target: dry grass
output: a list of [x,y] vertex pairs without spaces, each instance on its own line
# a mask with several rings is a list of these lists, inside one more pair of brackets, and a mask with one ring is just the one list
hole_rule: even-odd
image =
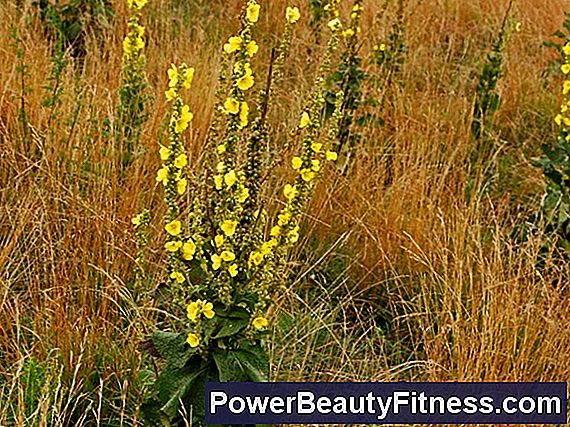
[[[503,193],[466,200],[464,196],[470,145],[469,128],[475,78],[506,8],[507,0],[448,1],[425,0],[408,5],[405,32],[410,53],[394,103],[386,111],[389,127],[367,130],[354,167],[347,177],[333,175],[321,184],[308,214],[304,242],[293,256],[296,279],[279,302],[272,361],[274,378],[292,380],[366,380],[567,381],[570,377],[570,322],[569,265],[548,259],[544,268],[537,268],[542,236],[523,242],[513,240],[513,228],[537,209],[543,186],[541,173],[529,165],[528,157],[556,134],[550,120],[556,107],[559,79],[542,75],[552,55],[540,44],[561,25],[567,3],[562,0],[517,0],[514,15],[524,24],[521,34],[514,34],[506,55],[505,75],[500,84],[503,103],[495,124],[502,154],[511,159]],[[166,105],[162,95],[170,62],[185,61],[198,69],[190,101],[195,117],[186,145],[194,161],[199,157],[212,112],[220,46],[236,25],[239,2],[151,0],[144,16],[148,34],[148,78],[154,96],[142,137],[142,147],[123,182],[119,178],[119,154],[102,132],[103,118],[113,117],[120,77],[121,46],[127,11],[124,2],[115,0],[116,19],[97,38],[87,37],[85,64],[77,74],[70,65],[64,75],[62,104],[57,109],[57,120],[50,121],[51,109],[41,106],[47,77],[50,73],[50,48],[41,25],[28,2],[23,6],[3,1],[0,12],[0,215],[0,425],[6,425],[10,412],[16,413],[15,426],[140,425],[136,409],[145,388],[145,365],[135,343],[152,329],[155,314],[149,306],[136,307],[132,293],[135,245],[129,219],[142,207],[150,207],[154,219],[162,216],[161,190],[154,182]],[[284,83],[272,112],[273,142],[282,145],[303,104],[321,50],[306,20],[297,31]],[[287,1],[267,1],[256,36],[262,49],[254,65],[263,71]],[[14,48],[10,46],[10,26],[17,27],[27,64],[25,105],[31,136],[24,140],[18,116],[21,93]],[[364,52],[373,44],[372,34],[387,36],[394,11],[381,15],[378,1],[368,0],[366,5]],[[159,237],[151,240],[149,289],[158,286],[162,264]],[[386,143],[393,146],[393,183],[386,187]]]

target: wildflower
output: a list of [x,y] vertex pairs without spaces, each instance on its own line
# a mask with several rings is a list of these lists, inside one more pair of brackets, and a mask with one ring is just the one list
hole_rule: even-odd
[[242,40],[240,36],[234,36],[229,38],[228,42],[224,45],[224,51],[228,53],[232,53],[237,51],[241,48]]
[[515,26],[515,30],[516,32],[520,32],[521,30],[522,24],[521,22],[517,22]]
[[189,333],[186,342],[193,348],[198,347],[200,342],[200,338],[197,334],[193,333]]
[[158,182],[162,182],[164,186],[165,184],[166,186],[168,179],[168,168],[165,166],[162,167],[162,168],[158,170],[156,178],[157,183]]
[[570,64],[566,63],[561,66],[561,69],[564,74],[568,74],[570,71]]
[[218,154],[222,154],[226,152],[226,146],[223,144],[222,144],[217,147]]
[[300,157],[293,157],[292,160],[292,165],[293,169],[298,170],[302,167],[303,161]]
[[312,165],[311,169],[316,172],[320,171],[321,166],[320,165],[320,161],[317,159],[315,159],[311,161]]
[[249,106],[248,106],[247,102],[244,101],[241,105],[239,119],[240,119],[240,123],[239,124],[240,128],[244,128],[248,123]]
[[325,155],[326,159],[327,160],[332,161],[336,161],[338,157],[337,153],[332,151],[327,151]]
[[290,244],[293,244],[297,242],[299,238],[299,226],[297,226],[291,230],[288,234],[288,239]]
[[170,70],[169,68],[167,72],[169,79],[169,87],[173,88],[173,87],[177,86],[178,82],[179,72],[178,74],[178,69],[175,64],[171,64]]
[[563,48],[563,52],[565,56],[570,56],[570,43],[566,43]]
[[312,151],[316,153],[320,153],[323,145],[322,143],[313,142],[311,145],[311,147]]
[[303,112],[303,113],[300,120],[299,128],[303,128],[307,127],[310,123],[311,122],[309,114],[307,112]]
[[179,250],[182,246],[182,242],[180,241],[170,241],[166,243],[165,244],[164,246],[166,250],[173,253]]
[[563,84],[563,94],[565,95],[569,93],[570,91],[570,81],[566,80]]
[[253,321],[252,323],[255,328],[259,330],[266,328],[268,325],[268,321],[266,318],[262,317],[256,317]]
[[226,236],[232,236],[235,232],[237,225],[237,221],[231,220],[224,220],[220,228]]
[[558,126],[561,126],[562,122],[562,120],[563,116],[560,114],[558,114],[555,118],[554,120]]
[[220,161],[216,166],[216,171],[221,174],[222,173],[225,171],[225,165],[223,161]]
[[254,83],[254,78],[252,74],[250,72],[241,77],[237,80],[237,85],[240,90],[245,91],[252,87]]
[[228,273],[229,273],[231,277],[233,277],[237,276],[238,272],[238,265],[236,264],[232,264],[228,269]]
[[175,236],[179,235],[181,232],[181,222],[178,220],[174,220],[169,223],[165,225],[165,229],[170,235]]
[[211,256],[212,266],[213,270],[218,270],[221,266],[222,260],[220,256],[216,254],[214,254]]
[[182,283],[185,281],[185,278],[183,274],[177,271],[175,271],[170,274],[170,278],[181,284]]
[[135,228],[139,226],[142,222],[142,214],[139,214],[137,215],[131,219],[132,224],[136,227]]
[[250,254],[249,261],[249,263],[250,267],[253,263],[255,266],[259,266],[262,263],[263,259],[263,254],[259,252],[255,251]]
[[253,57],[258,51],[259,48],[256,42],[252,40],[247,44],[245,49],[249,57]]
[[380,44],[379,49],[381,51],[385,51],[386,49],[386,45],[384,44]]
[[181,155],[177,156],[174,162],[175,167],[179,169],[181,169],[186,166],[188,162],[187,159],[187,155],[185,154],[179,154]]
[[254,23],[258,21],[259,15],[260,5],[254,2],[253,2],[248,5],[248,6],[246,10],[246,16],[248,20],[252,23]]
[[177,183],[177,192],[179,195],[183,195],[186,191],[187,187],[187,181],[184,177],[183,179],[180,179]]
[[295,187],[290,185],[291,184],[286,184],[284,188],[284,195],[288,200],[292,200],[297,194],[297,191]]
[[273,237],[279,237],[279,236],[281,233],[281,227],[277,225],[277,226],[272,227],[270,231],[270,235]]
[[298,8],[296,7],[290,8],[292,7],[287,7],[286,12],[286,18],[288,23],[292,24],[296,23],[299,19],[300,17],[300,13]]
[[237,178],[236,174],[234,170],[232,170],[230,171],[224,175],[224,181],[228,188],[230,188],[237,182]]
[[287,224],[289,222],[291,218],[291,214],[288,213],[278,214],[278,222],[279,226],[283,226]]
[[238,198],[237,198],[239,203],[244,203],[247,199],[249,196],[249,190],[246,188],[242,188],[240,192],[239,193]]
[[182,84],[184,88],[189,89],[191,86],[194,76],[195,72],[194,68],[191,67],[186,69],[183,83]]
[[172,87],[167,91],[165,92],[165,96],[168,102],[173,101],[176,97],[177,93],[176,92],[176,88]]
[[207,319],[212,319],[215,315],[215,313],[213,309],[213,304],[210,302],[205,302],[204,300],[202,308],[202,312]]
[[235,254],[231,251],[226,251],[228,250],[221,252],[220,257],[221,257],[223,261],[229,262],[234,260],[235,258]]
[[196,321],[200,312],[201,305],[197,304],[202,301],[197,300],[199,301],[193,302],[191,302],[187,307],[187,316],[192,322]]
[[194,255],[196,251],[196,244],[191,240],[190,240],[182,245],[182,256],[185,260],[189,261],[192,260]]
[[351,28],[348,28],[342,32],[343,37],[347,38],[351,37],[355,35],[355,31]]
[[276,239],[272,238],[267,242],[263,243],[260,249],[260,253],[264,256],[270,254],[272,250],[278,243]]
[[329,28],[333,31],[337,30],[342,26],[341,22],[339,18],[335,18],[330,21],[327,24]]
[[188,105],[183,105],[180,113],[180,117],[176,120],[175,129],[176,133],[180,133],[184,131],[188,126],[189,122],[193,119],[193,114],[191,113]]
[[215,246],[218,247],[218,248],[222,246],[224,242],[224,238],[223,235],[218,235],[214,238]]
[[224,108],[226,113],[232,114],[236,115],[239,111],[239,102],[233,98],[228,98],[224,103]]
[[168,160],[169,156],[170,156],[170,152],[169,148],[162,146],[161,147],[159,150],[159,152],[161,160],[165,161]]
[[215,177],[214,175],[214,180],[215,186],[217,190],[221,190],[223,186],[223,177],[220,175],[216,175]]
[[303,169],[301,172],[301,176],[304,181],[309,182],[314,179],[316,175],[314,171],[307,169]]

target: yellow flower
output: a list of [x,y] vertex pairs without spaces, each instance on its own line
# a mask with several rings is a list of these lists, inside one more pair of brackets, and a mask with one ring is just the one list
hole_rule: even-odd
[[234,170],[232,170],[230,171],[224,175],[224,181],[228,188],[230,188],[237,182],[237,178],[236,174]]
[[336,161],[338,157],[337,153],[332,151],[327,151],[325,157],[326,155],[326,160],[332,161]]
[[307,182],[309,182],[314,179],[316,175],[314,171],[307,169],[302,169],[304,170],[300,171],[302,179]]
[[165,244],[164,246],[166,250],[173,253],[179,250],[182,246],[182,242],[180,241],[170,241],[166,243]]
[[299,128],[303,128],[307,127],[310,123],[311,122],[309,114],[307,112],[303,112],[300,121]]
[[228,269],[228,273],[229,273],[231,277],[233,277],[237,276],[238,272],[238,265],[236,264],[232,264]]
[[179,195],[183,195],[186,191],[187,187],[187,181],[184,177],[183,179],[180,179],[177,183],[177,192]]
[[186,166],[188,162],[187,163],[187,158],[186,154],[179,154],[181,155],[177,156],[174,162],[175,167],[179,169],[180,169]]
[[176,88],[172,87],[167,91],[165,93],[166,98],[168,102],[169,102],[175,99],[177,94],[176,92]]
[[234,260],[235,258],[235,254],[231,251],[226,251],[228,250],[221,252],[220,257],[221,257],[223,261],[229,262]]
[[215,244],[215,246],[219,248],[220,247],[222,246],[224,242],[224,238],[223,235],[217,235],[214,240]]
[[296,23],[299,19],[300,17],[300,13],[298,8],[296,7],[290,8],[292,7],[287,7],[286,12],[286,18],[288,23],[292,24]]
[[562,122],[563,115],[559,114],[554,118],[554,120],[558,126],[561,126]]
[[301,158],[297,157],[293,157],[292,160],[292,165],[293,169],[298,170],[302,167],[303,162]]
[[182,245],[182,257],[186,260],[192,260],[194,255],[196,251],[196,247],[195,243],[191,240],[190,240]]
[[229,38],[228,42],[224,45],[224,51],[228,53],[232,53],[240,49],[241,48],[242,40],[240,36],[234,36]]
[[249,196],[249,190],[246,188],[242,188],[241,191],[240,191],[237,199],[239,203],[244,203],[247,199]]
[[220,161],[216,166],[216,171],[219,173],[223,173],[225,169],[225,165],[223,161]]
[[563,94],[565,95],[569,93],[570,91],[570,81],[566,80],[563,84]]
[[240,77],[237,81],[237,86],[240,90],[245,91],[252,87],[254,83],[254,78],[252,74],[247,72],[244,76]]
[[202,312],[207,319],[211,319],[214,317],[215,313],[213,309],[213,304],[210,302],[204,302],[202,309]]
[[239,102],[233,98],[228,98],[224,103],[224,108],[226,113],[232,114],[236,115],[239,111]]
[[169,68],[167,72],[169,79],[169,87],[175,87],[178,83],[178,76],[179,78],[178,70],[175,64],[171,64],[170,70]]
[[214,180],[215,186],[217,190],[221,190],[223,186],[223,177],[220,175],[216,175],[215,177],[214,175]]
[[197,334],[193,333],[189,333],[186,342],[193,348],[198,347],[200,343],[200,338]]
[[200,312],[200,305],[196,302],[191,302],[187,307],[187,316],[190,321],[195,322],[197,319]]
[[248,6],[246,10],[246,15],[248,20],[252,23],[254,23],[258,21],[259,15],[260,5],[254,2],[251,2]]
[[179,235],[181,232],[181,222],[178,220],[174,220],[169,223],[165,225],[165,229],[170,235],[175,236]]
[[221,266],[222,260],[220,256],[216,254],[214,254],[211,256],[212,266],[213,270],[218,270]]
[[164,186],[165,184],[166,186],[168,179],[168,168],[165,166],[162,167],[162,168],[158,170],[156,178],[157,183],[158,182],[162,182]]
[[231,220],[225,220],[220,227],[226,236],[232,236],[235,232],[237,225],[237,221]]
[[239,116],[240,122],[239,124],[240,128],[247,126],[248,122],[249,107],[247,103],[247,102],[244,101],[241,105],[240,110],[240,114]]
[[568,74],[570,71],[570,64],[566,63],[561,66],[561,69],[564,74]]
[[311,149],[316,153],[320,153],[323,145],[322,143],[313,142],[311,145]]
[[176,133],[180,133],[184,131],[188,126],[189,122],[193,119],[193,115],[190,111],[190,109],[188,105],[183,105],[180,113],[180,117],[176,120],[175,129]]
[[347,38],[350,37],[354,36],[355,33],[353,29],[352,28],[348,28],[342,32],[342,35]]
[[284,188],[284,195],[288,200],[292,200],[297,194],[297,191],[295,187],[290,185],[291,184],[286,184]]
[[222,144],[217,147],[218,154],[222,154],[226,152],[226,146]]
[[259,252],[253,252],[250,255],[249,260],[249,264],[250,266],[253,264],[257,266],[258,266],[262,263],[263,259],[263,254]]
[[266,328],[268,325],[268,321],[266,318],[262,317],[256,317],[253,321],[252,323],[255,328],[259,330]]
[[170,278],[181,284],[182,283],[185,281],[185,278],[183,274],[177,271],[175,271],[170,274]]
[[281,226],[285,225],[289,222],[291,218],[291,214],[288,213],[278,214],[278,225]]
[[320,165],[320,161],[317,159],[313,160],[312,161],[312,167],[311,169],[316,172],[320,171],[321,166]]
[[190,88],[194,77],[195,71],[195,69],[191,67],[192,68],[187,68],[185,73],[184,80],[182,84],[184,88],[188,89]]
[[379,49],[381,51],[385,51],[386,49],[386,45],[384,44],[380,44]]
[[339,29],[342,25],[340,20],[339,18],[335,18],[331,20],[327,24],[329,28],[334,31]]
[[295,228],[291,230],[288,234],[288,238],[290,243],[293,244],[297,242],[299,238],[299,226],[296,226]]
[[272,227],[270,231],[270,235],[273,237],[279,237],[279,236],[281,233],[281,227],[277,225],[277,226]]
[[570,43],[566,43],[563,48],[563,51],[564,55],[569,56],[570,56]]
[[249,57],[253,57],[258,51],[258,46],[256,42],[252,40],[247,44],[245,49]]
[[170,152],[169,148],[162,146],[161,147],[159,150],[159,152],[161,160],[165,161],[168,160],[169,156],[170,156]]
[[142,221],[142,214],[139,214],[137,215],[131,219],[132,224],[136,227],[140,226],[140,225]]

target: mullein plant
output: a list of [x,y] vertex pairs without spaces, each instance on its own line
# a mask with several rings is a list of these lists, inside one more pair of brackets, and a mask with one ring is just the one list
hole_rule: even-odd
[[544,153],[542,157],[534,160],[534,164],[540,167],[545,175],[547,184],[546,193],[542,201],[542,208],[546,222],[546,230],[549,235],[544,249],[549,250],[552,243],[555,239],[566,257],[570,256],[570,39],[567,38],[565,43],[561,48],[562,60],[561,70],[565,78],[562,87],[562,101],[559,113],[555,116],[554,120],[559,129],[559,134],[555,144],[544,144],[542,148]]
[[188,160],[181,137],[190,125],[192,114],[182,98],[184,89],[190,88],[195,70],[184,65],[173,66],[168,70],[169,84],[166,97],[171,106],[169,145],[160,147],[160,156],[163,163],[155,179],[164,186],[167,209],[164,225],[166,239],[167,275],[172,297],[168,308],[176,316],[183,312],[187,322],[173,326],[185,332],[155,332],[144,348],[165,360],[150,396],[141,409],[151,425],[183,425],[184,413],[190,414],[194,425],[204,425],[204,386],[206,381],[268,381],[268,362],[265,348],[271,320],[267,312],[287,279],[287,251],[299,241],[302,215],[326,162],[337,160],[337,154],[332,149],[338,135],[343,93],[337,93],[333,117],[324,128],[322,118],[325,83],[342,29],[336,8],[339,0],[332,0],[328,6],[330,37],[311,96],[299,118],[296,134],[302,139],[300,150],[290,161],[296,179],[278,190],[285,199],[274,220],[264,208],[264,196],[268,191],[260,186],[261,177],[271,169],[261,152],[268,139],[267,120],[273,83],[279,82],[291,42],[292,28],[301,16],[297,7],[287,7],[285,28],[280,46],[273,61],[264,87],[251,95],[260,80],[255,74],[250,62],[259,49],[251,34],[260,15],[260,5],[254,0],[247,0],[243,7],[241,32],[229,38],[224,47],[220,77],[219,100],[206,144],[207,153],[201,165],[198,179],[190,179],[187,168]]
[[117,109],[117,121],[115,129],[115,135],[120,153],[123,169],[131,163],[140,138],[142,127],[147,118],[145,107],[149,97],[145,92],[147,85],[145,70],[146,60],[143,50],[145,46],[144,35],[145,29],[140,23],[142,11],[148,0],[128,0],[130,15],[127,27],[129,31],[123,41],[122,74],[122,81],[119,91],[119,103]]

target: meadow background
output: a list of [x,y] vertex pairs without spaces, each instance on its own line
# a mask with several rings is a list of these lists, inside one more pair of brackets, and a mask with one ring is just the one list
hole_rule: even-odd
[[[407,51],[398,81],[365,86],[368,95],[389,100],[375,110],[385,124],[365,127],[348,174],[330,170],[322,178],[303,224],[301,242],[290,255],[291,276],[271,315],[273,325],[270,351],[272,380],[302,381],[568,381],[570,377],[570,263],[553,250],[543,250],[549,236],[541,231],[540,205],[545,189],[544,175],[529,160],[541,154],[541,144],[556,140],[558,129],[553,120],[561,101],[562,74],[552,63],[559,54],[543,45],[562,25],[570,4],[561,0],[514,0],[512,22],[521,22],[521,32],[513,32],[504,52],[503,74],[497,86],[502,100],[491,131],[495,149],[487,162],[493,189],[466,197],[473,143],[470,131],[475,90],[480,73],[508,6],[508,1],[412,0],[404,2],[404,38]],[[199,157],[213,112],[221,46],[239,27],[239,0],[150,0],[143,12],[149,90],[148,115],[134,159],[125,170],[118,147],[109,139],[121,82],[122,43],[128,18],[127,1],[88,0],[79,11],[82,39],[79,54],[69,49],[56,61],[56,45],[36,6],[28,1],[5,0],[0,3],[0,298],[0,426],[142,426],[139,409],[157,365],[139,350],[139,342],[152,333],[159,312],[153,299],[163,278],[164,259],[160,226],[165,209],[155,175],[159,167],[158,144],[166,139],[166,90],[169,64],[183,62],[197,69],[189,101],[195,116],[185,144],[192,165]],[[262,76],[283,24],[286,5],[298,6],[302,13],[271,115],[272,146],[288,159],[296,149],[286,144],[302,110],[324,48],[322,32],[327,23],[312,23],[309,1],[264,1],[254,36],[261,48],[252,65]],[[380,72],[367,58],[375,45],[386,44],[398,11],[397,1],[366,0],[364,4],[360,54],[371,77]],[[136,238],[130,218],[147,207],[154,221],[147,250],[148,274],[142,287],[135,287]],[[277,185],[292,174],[286,162],[278,166]],[[538,231],[520,239],[520,228],[533,220]]]

